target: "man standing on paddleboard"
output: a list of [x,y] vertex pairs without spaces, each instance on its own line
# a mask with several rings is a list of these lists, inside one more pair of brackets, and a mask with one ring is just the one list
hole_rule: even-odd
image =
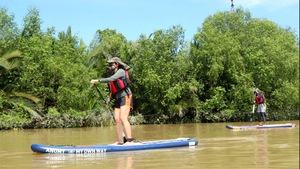
[[89,82],[93,84],[100,82],[101,83],[107,83],[109,84],[110,96],[106,103],[107,109],[111,100],[114,99],[114,117],[115,119],[118,138],[118,142],[117,143],[115,143],[120,145],[124,144],[123,133],[123,128],[124,128],[127,138],[127,142],[131,142],[135,140],[132,136],[130,122],[129,124],[128,117],[130,112],[133,108],[132,96],[132,92],[129,86],[130,79],[129,78],[128,72],[127,72],[130,68],[128,65],[121,61],[121,59],[117,57],[113,57],[106,62],[109,64],[108,70],[112,71],[112,76],[105,78],[93,79]]
[[[257,107],[257,111],[258,115],[259,125],[261,125],[261,126],[266,124],[266,113],[265,115],[266,110],[265,97],[263,93],[258,91],[258,88],[255,88],[254,92],[255,96],[254,104],[255,102],[258,106]],[[262,122],[263,120],[263,124]]]

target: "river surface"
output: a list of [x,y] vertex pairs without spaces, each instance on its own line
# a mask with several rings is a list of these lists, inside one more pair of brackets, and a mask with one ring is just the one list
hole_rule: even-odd
[[[212,169],[299,169],[299,121],[283,121],[279,122],[268,122],[269,124],[296,123],[296,128],[250,130],[244,131],[233,131],[225,128],[226,123],[208,123],[153,125],[140,125],[132,126],[133,134],[139,141],[145,141],[180,138],[185,137],[198,139],[199,143],[196,147],[188,147],[164,149],[121,152],[111,152],[99,154],[41,154],[33,153],[30,148],[31,144],[35,143],[55,145],[83,145],[106,144],[114,143],[116,140],[116,131],[114,126],[108,127],[100,127],[82,128],[18,130],[0,131],[0,169],[33,169],[46,168],[69,169],[94,169],[98,168],[109,169]],[[249,123],[244,122],[242,123],[228,123],[231,125],[252,125]]]

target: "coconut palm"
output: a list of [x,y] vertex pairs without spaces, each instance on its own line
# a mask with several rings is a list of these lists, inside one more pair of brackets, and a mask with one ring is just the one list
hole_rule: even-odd
[[[21,108],[35,117],[40,118],[40,116],[32,107],[39,103],[40,99],[30,94],[19,92],[15,92],[12,84],[4,84],[0,86],[0,92],[4,92],[4,96],[2,94],[2,98],[3,97],[6,99],[5,103],[10,106],[7,107],[21,107]],[[19,67],[19,60],[17,60],[17,59],[22,57],[20,51],[16,50],[11,52],[10,52],[0,56],[0,79],[4,79],[5,77],[4,78],[5,73],[6,73],[18,67]],[[5,109],[4,112],[6,111]]]

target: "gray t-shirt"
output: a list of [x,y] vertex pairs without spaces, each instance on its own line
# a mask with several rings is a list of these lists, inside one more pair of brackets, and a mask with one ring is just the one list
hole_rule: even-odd
[[[125,80],[126,77],[125,72],[123,69],[118,69],[117,72],[116,72],[111,76],[107,78],[100,78],[99,81],[101,83],[108,83],[114,81],[115,81],[120,78],[123,80]],[[115,98],[118,99],[127,95],[132,94],[132,93],[129,87],[125,88],[127,89],[121,91],[117,93],[116,92]]]

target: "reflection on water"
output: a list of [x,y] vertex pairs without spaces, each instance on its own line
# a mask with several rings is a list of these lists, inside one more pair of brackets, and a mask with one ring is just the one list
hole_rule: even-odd
[[51,168],[58,168],[72,165],[70,166],[82,165],[80,166],[95,164],[101,164],[101,160],[105,160],[106,158],[106,154],[100,154],[102,153],[98,154],[36,154],[35,158],[33,159],[32,164],[34,165],[38,164],[40,166],[51,166]]
[[257,138],[254,145],[255,145],[255,164],[258,168],[264,167],[268,167],[269,165],[269,160],[268,143],[268,139],[267,134],[268,130],[267,129],[265,130],[258,130],[256,136]]
[[130,156],[123,157],[119,156],[117,158],[117,169],[131,169],[132,167],[133,161],[133,157],[132,155]]
[[[95,154],[35,154],[35,155],[32,161],[32,165],[44,166],[48,166],[50,168],[59,168],[72,167],[70,166],[77,167],[94,166],[98,166],[102,168],[128,169],[133,169],[133,163],[135,167],[139,166],[142,168],[155,168],[156,164],[165,160],[156,156],[164,155],[168,154],[171,158],[176,157],[182,157],[183,154],[188,155],[188,160],[194,160],[196,156],[195,155],[195,147],[183,147],[181,148],[168,149],[148,150],[134,151],[114,152]],[[164,164],[168,164],[168,161],[173,162],[170,160],[166,160]],[[139,162],[132,163],[137,160]],[[184,162],[184,158],[181,162],[180,163]]]
[[[62,129],[23,130],[17,131],[0,131],[0,169],[20,168],[24,169],[39,168],[88,169],[98,168],[113,169],[131,169],[135,168],[152,169],[172,169],[176,168],[185,169],[197,169],[201,168],[226,169],[299,169],[299,127],[288,129],[265,129],[249,131],[234,131],[226,129],[224,123],[219,123],[209,124],[205,123],[203,124],[154,125],[133,126],[133,131],[136,138],[141,141],[145,141],[167,139],[172,139],[182,137],[192,137],[199,140],[199,145],[194,147],[185,147],[165,149],[118,152],[103,153],[97,154],[41,154],[33,153],[30,149],[31,143],[52,144],[64,144],[83,145],[106,144],[115,142],[116,135],[114,126],[110,127],[88,128]],[[246,123],[236,123],[233,125],[250,125]],[[295,122],[299,126],[299,121]]]
[[131,152],[127,152],[129,153],[120,153],[116,154],[112,153],[108,154],[104,153],[96,154],[42,154],[38,155],[38,157],[33,160],[33,164],[41,163],[39,164],[42,166],[50,166],[53,168],[57,168],[69,166],[77,166],[94,165],[98,165],[100,166],[105,163],[105,160],[114,159],[114,162],[117,166],[117,168],[131,168],[132,164],[132,160],[134,156],[135,155]]

